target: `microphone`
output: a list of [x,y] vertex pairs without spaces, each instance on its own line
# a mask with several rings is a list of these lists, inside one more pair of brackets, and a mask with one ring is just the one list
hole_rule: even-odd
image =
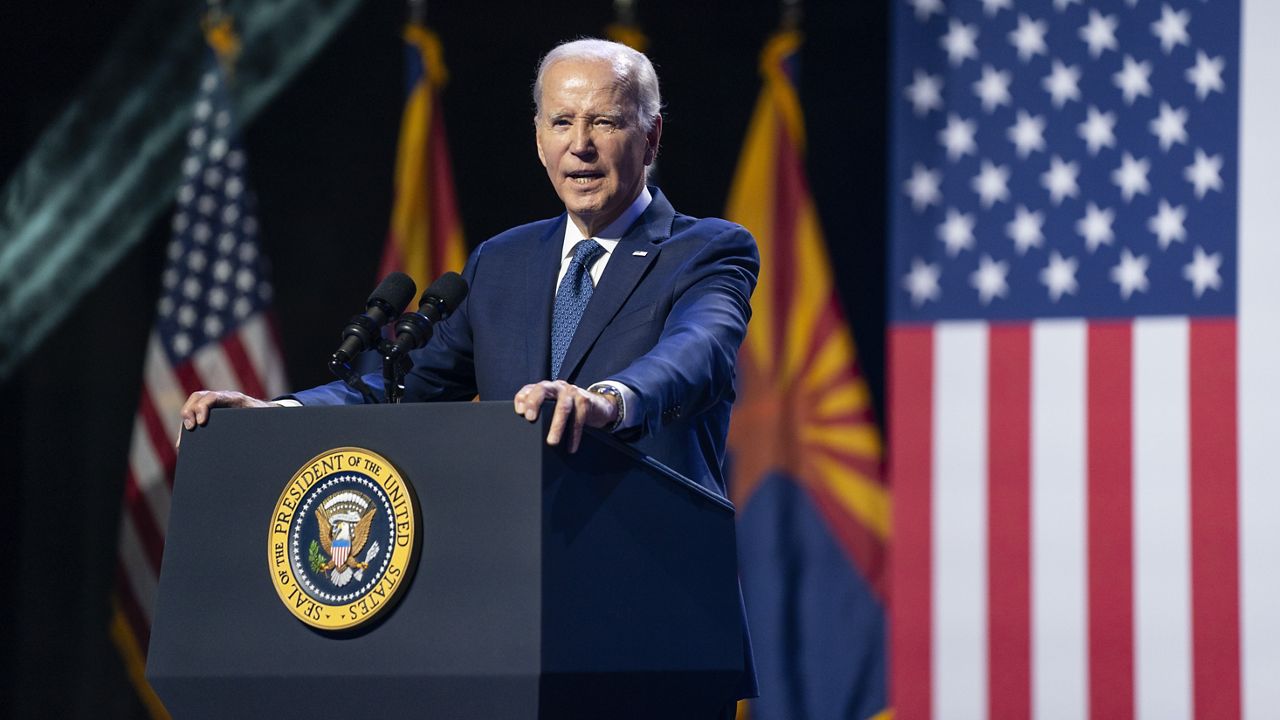
[[395,324],[396,340],[388,347],[384,347],[384,358],[395,359],[409,351],[423,347],[433,334],[434,324],[441,322],[449,316],[465,298],[469,289],[465,280],[456,272],[447,272],[434,281],[423,294],[417,311],[404,313]]
[[367,299],[365,313],[354,316],[342,332],[342,343],[333,354],[330,365],[347,366],[353,357],[363,351],[378,346],[380,339],[380,329],[405,308],[416,293],[416,286],[412,278],[402,272],[393,272],[384,279]]

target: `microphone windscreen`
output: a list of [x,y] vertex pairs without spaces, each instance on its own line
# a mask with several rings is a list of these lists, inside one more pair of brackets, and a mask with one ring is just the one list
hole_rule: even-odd
[[371,304],[378,300],[386,303],[394,308],[396,313],[402,312],[416,294],[416,285],[411,277],[401,272],[393,272],[386,276],[369,297],[367,304]]
[[443,302],[446,314],[454,311],[467,295],[469,288],[467,282],[456,272],[447,272],[434,281],[424,293],[422,302],[426,302],[428,298],[436,298]]

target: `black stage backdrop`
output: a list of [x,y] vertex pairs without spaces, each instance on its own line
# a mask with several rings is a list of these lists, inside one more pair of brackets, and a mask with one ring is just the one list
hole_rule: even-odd
[[[107,634],[119,507],[129,438],[169,222],[159,217],[145,240],[81,302],[72,319],[0,386],[0,444],[4,526],[0,635],[0,706],[8,717],[142,717]],[[326,361],[341,327],[372,289],[391,207],[391,181],[403,89],[400,35],[404,8],[392,0],[369,0],[307,69],[245,130],[250,173],[258,195],[262,246],[273,262],[277,312],[291,381],[299,388],[327,381]],[[878,408],[883,408],[888,3],[806,2],[801,90],[808,125],[810,181],[828,240],[839,286]],[[428,23],[440,34],[451,76],[443,100],[464,229],[470,245],[511,226],[561,211],[534,151],[529,90],[538,56],[563,39],[601,34],[613,17],[608,1],[476,2],[430,2]],[[780,17],[773,2],[640,0],[638,13],[662,82],[666,113],[659,183],[678,209],[693,215],[721,215],[757,91],[759,51]],[[46,0],[0,6],[0,178],[7,178],[46,124],[68,103],[131,9],[131,4]]]

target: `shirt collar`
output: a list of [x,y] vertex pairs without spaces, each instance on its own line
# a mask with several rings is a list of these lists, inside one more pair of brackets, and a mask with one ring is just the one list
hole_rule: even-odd
[[[642,186],[642,191],[628,208],[617,218],[600,232],[592,237],[601,244],[607,253],[612,253],[617,244],[629,228],[649,206],[653,198],[647,186]],[[566,226],[565,235],[562,247],[562,257],[570,256],[574,246],[585,237],[574,222],[566,217]]]

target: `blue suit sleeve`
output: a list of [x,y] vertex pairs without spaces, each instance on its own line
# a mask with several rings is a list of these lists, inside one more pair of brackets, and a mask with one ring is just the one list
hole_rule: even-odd
[[652,350],[609,378],[622,383],[634,390],[640,402],[642,434],[654,435],[667,423],[699,414],[732,394],[737,353],[743,340],[751,313],[750,299],[758,278],[759,256],[754,239],[744,228],[732,225],[710,239],[676,274],[671,311],[666,318],[659,338]]

